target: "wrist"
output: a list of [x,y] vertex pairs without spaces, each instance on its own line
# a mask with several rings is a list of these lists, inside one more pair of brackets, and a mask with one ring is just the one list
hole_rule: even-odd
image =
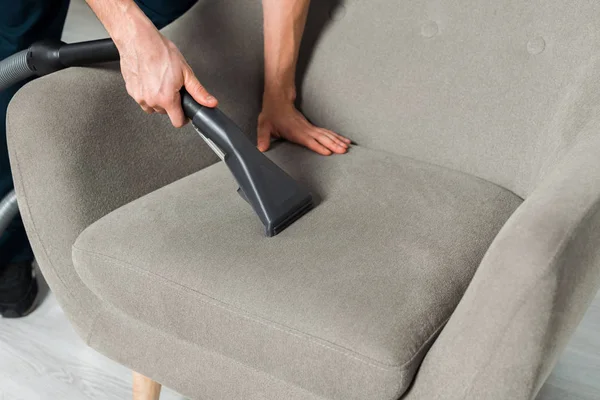
[[296,98],[296,90],[295,85],[291,84],[284,85],[276,84],[269,84],[265,83],[263,95],[263,99],[271,101],[294,103]]
[[115,43],[120,52],[127,47],[131,43],[153,31],[158,32],[151,21],[137,5],[133,0],[86,0],[100,20]]
[[126,13],[123,18],[123,23],[116,27],[111,31],[109,32],[119,50],[129,47],[132,43],[137,43],[141,40],[143,42],[144,38],[148,38],[155,34],[160,34],[151,21],[147,18],[143,12],[136,7],[136,8]]

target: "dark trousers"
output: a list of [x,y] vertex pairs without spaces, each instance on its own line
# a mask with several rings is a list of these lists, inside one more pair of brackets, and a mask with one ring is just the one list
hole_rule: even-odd
[[[28,47],[34,42],[43,39],[60,39],[70,0],[0,0],[0,56],[0,60]],[[8,263],[33,260],[33,255],[21,220],[18,216],[0,237],[0,267]],[[194,4],[197,0],[136,0],[136,2],[157,27],[161,28],[179,17]],[[22,85],[22,83],[0,93],[0,200],[13,189],[13,182],[9,162],[6,140],[6,112],[10,99]]]

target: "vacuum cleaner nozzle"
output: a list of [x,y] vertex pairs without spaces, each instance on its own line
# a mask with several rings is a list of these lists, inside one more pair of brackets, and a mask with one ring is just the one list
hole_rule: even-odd
[[201,106],[186,92],[182,90],[182,97],[183,109],[197,131],[228,167],[234,176],[239,186],[238,192],[252,207],[265,227],[266,235],[270,237],[278,234],[313,208],[313,197],[306,187],[297,182],[257,149],[247,136],[238,128],[236,124],[217,108],[210,108]]
[[[275,236],[310,210],[313,206],[312,195],[306,188],[294,180],[258,150],[236,125],[220,110],[201,106],[183,89],[181,95],[184,112],[204,139],[230,169],[239,185],[238,193],[250,204],[264,225],[267,236]],[[48,74],[65,68],[119,60],[119,53],[112,39],[101,39],[95,41],[67,44],[57,41],[43,41],[34,43],[30,48],[22,51],[0,62],[0,91],[28,78]]]

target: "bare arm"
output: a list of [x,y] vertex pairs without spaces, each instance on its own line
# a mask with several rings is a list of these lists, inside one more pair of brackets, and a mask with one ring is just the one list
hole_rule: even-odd
[[202,105],[213,107],[217,105],[217,100],[204,89],[175,45],[160,33],[133,0],[86,0],[105,27],[117,46],[121,59],[121,70],[128,92],[147,113],[157,112],[169,115],[174,126],[179,127],[184,125],[186,121],[181,105],[179,91],[183,87]]
[[265,65],[265,85],[263,99],[263,109],[259,119],[258,146],[261,151],[268,149],[271,136],[284,138],[305,146],[321,154],[343,153],[348,149],[349,140],[331,131],[312,125],[295,107],[294,103],[296,95],[295,78],[298,54],[310,3],[310,0],[263,0]]
[[265,92],[282,95],[291,100],[295,99],[295,77],[297,60],[301,41],[307,17],[310,0],[263,0],[264,15],[265,77]]

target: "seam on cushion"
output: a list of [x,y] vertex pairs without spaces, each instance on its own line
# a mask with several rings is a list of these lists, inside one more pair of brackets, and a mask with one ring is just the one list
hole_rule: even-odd
[[404,158],[415,162],[451,172],[473,179],[473,180],[482,182],[503,190],[511,194],[515,197],[519,199],[523,202],[526,199],[512,191],[512,190],[486,179],[468,172],[434,163],[432,162],[419,159],[406,155],[394,153],[384,149],[378,149],[369,147],[361,146],[359,143],[353,146],[358,147],[367,150],[371,152],[380,153],[398,158]]
[[87,336],[85,340],[85,343],[89,346],[93,335],[96,324],[100,317],[101,311],[99,310],[96,314],[92,321],[92,322],[90,325],[90,329]]
[[[75,297],[66,283],[57,271],[49,256],[46,248],[38,234],[36,225],[32,218],[29,219],[32,226],[34,234],[39,244],[48,263],[54,269],[54,274],[65,289],[65,293],[74,301]],[[21,173],[20,163],[17,150],[13,150],[12,154],[17,168],[13,168],[13,175],[17,175],[20,181],[23,182],[23,177]],[[27,201],[19,201],[18,205],[20,209],[24,205],[29,216],[31,216],[31,212],[29,204]],[[7,132],[12,127],[10,113],[7,112],[6,118]],[[27,195],[24,183],[21,187],[21,189],[26,199]]]
[[[365,364],[381,370],[391,370],[395,369],[400,371],[409,369],[410,365],[421,351],[446,323],[450,317],[441,323],[424,341],[419,348],[408,361],[401,364],[387,364],[318,337],[312,335],[258,316],[254,316],[244,310],[214,298],[196,290],[149,271],[141,269],[129,263],[104,254],[82,249],[73,245],[73,249],[89,255],[112,263],[118,266],[121,266],[138,273],[160,279],[178,288],[194,293],[200,297],[203,302],[210,304],[230,313],[236,314],[244,318],[302,339],[307,340],[317,345],[341,354]],[[212,304],[205,299],[209,299],[218,304]]]
[[[285,385],[297,388],[313,396],[317,396],[322,399],[325,400],[326,398],[319,394],[315,394],[315,393],[298,385],[273,375],[265,371],[253,367],[219,352],[207,348],[203,346],[167,332],[162,331],[142,320],[131,316],[123,311],[111,305],[118,312],[124,314],[124,316],[129,317],[142,324],[154,330],[158,330],[164,335],[173,337],[177,340],[184,342],[194,347],[198,347],[207,352],[221,356],[245,368],[267,375],[271,378],[285,384]],[[106,314],[106,309],[98,312],[98,321],[100,318],[101,314]],[[88,345],[92,348],[91,342]]]

